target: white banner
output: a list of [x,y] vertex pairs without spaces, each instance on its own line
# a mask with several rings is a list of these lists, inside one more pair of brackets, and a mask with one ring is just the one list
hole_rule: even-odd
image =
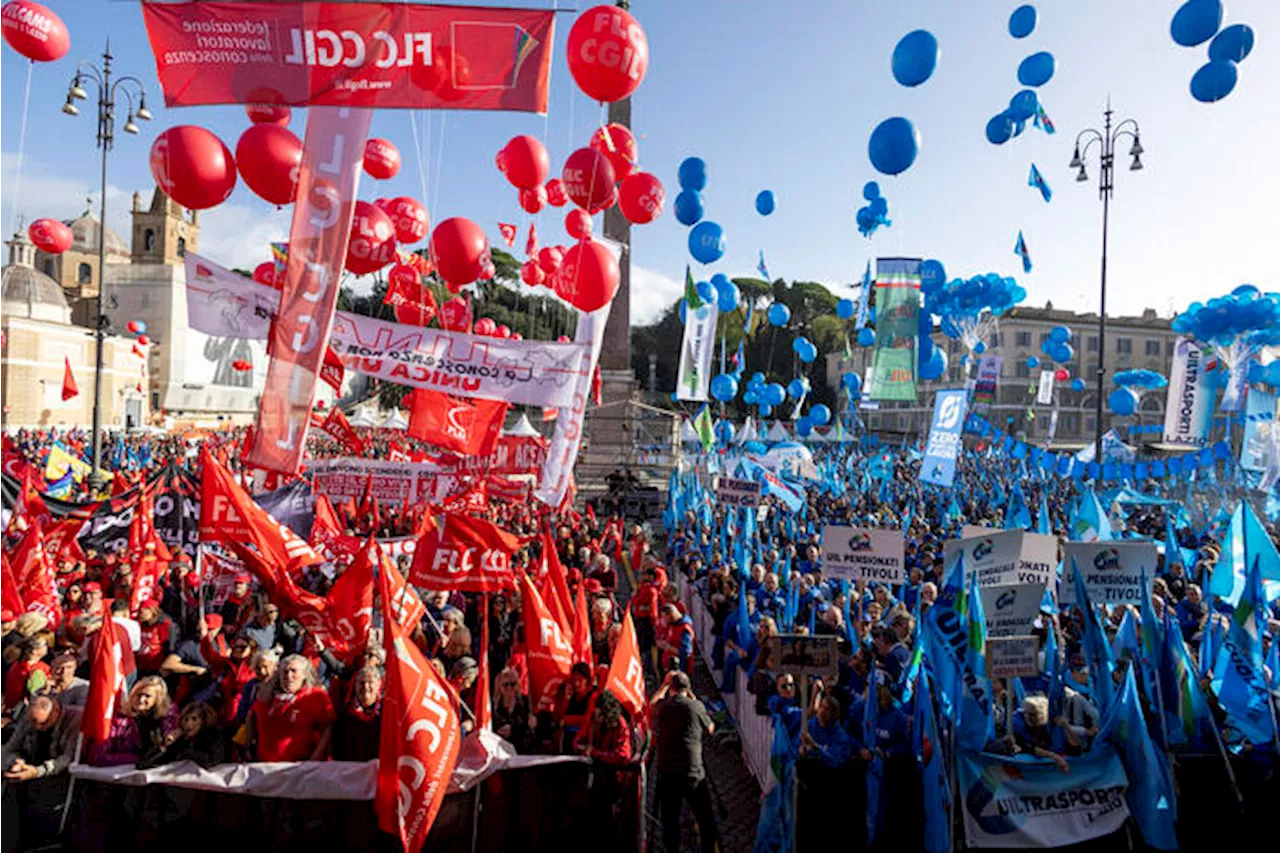
[[266,340],[272,320],[278,310],[281,291],[257,283],[253,279],[228,270],[201,256],[188,252],[185,256],[186,287],[188,324],[193,330],[216,337],[227,337],[245,340]]
[[579,313],[574,345],[581,349],[580,365],[582,369],[574,383],[570,386],[571,396],[567,404],[561,405],[541,473],[535,496],[541,502],[553,508],[559,507],[567,492],[581,444],[586,409],[591,397],[592,378],[597,364],[612,303],[590,313]]
[[853,581],[860,580],[890,584],[899,584],[905,582],[903,534],[901,530],[828,525],[823,527],[822,542],[822,570],[828,577]]
[[1037,404],[1042,405],[1048,405],[1052,403],[1055,378],[1053,370],[1041,370],[1037,393]]
[[570,343],[495,338],[400,324],[374,318],[338,312],[333,322],[330,344],[349,370],[401,384],[446,392],[461,397],[501,400],[522,405],[560,408],[573,406],[576,395],[584,384],[589,392],[591,376],[590,350],[580,342]]
[[1026,634],[1031,632],[1043,598],[1044,586],[1040,584],[1031,583],[999,586],[984,586],[979,588],[983,607],[988,637],[1002,637]]
[[762,489],[761,485],[758,481],[731,478],[722,476],[717,479],[715,492],[719,503],[727,506],[755,508],[760,506]]
[[1051,588],[1056,572],[1058,545],[1057,537],[1020,531],[1005,531],[965,524],[962,528],[962,540],[950,540],[944,545],[945,564],[949,571],[963,546],[966,572],[977,571],[979,586],[1005,586],[1019,584],[1037,584]]
[[712,369],[718,312],[717,304],[713,301],[694,309],[687,309],[686,321],[680,355],[677,388],[678,399],[685,401],[707,401]]
[[987,675],[992,678],[1029,677],[1038,675],[1040,671],[1039,660],[1039,637],[1034,635],[996,637],[988,639],[986,651]]
[[1196,344],[1186,338],[1179,338],[1175,345],[1166,398],[1163,443],[1190,448],[1200,448],[1206,444],[1212,424],[1214,401],[1214,390],[1207,380],[1208,372],[1205,367],[1206,355]]
[[1157,545],[1149,541],[1115,541],[1104,540],[1091,542],[1065,542],[1061,596],[1062,603],[1075,603],[1075,565],[1083,574],[1086,591],[1093,604],[1140,604],[1144,593],[1141,582],[1144,570],[1148,588],[1156,574]]

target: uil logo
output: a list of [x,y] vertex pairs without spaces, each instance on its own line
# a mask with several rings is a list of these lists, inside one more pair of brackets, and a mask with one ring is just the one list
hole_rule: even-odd
[[982,560],[991,554],[994,549],[994,545],[991,539],[984,539],[974,546],[973,553],[974,560]]
[[936,426],[940,429],[954,429],[960,421],[962,412],[962,397],[958,395],[949,395],[942,400],[936,416]]
[[1102,571],[1115,570],[1120,567],[1119,554],[1117,550],[1113,548],[1106,548],[1099,551],[1094,557],[1093,562],[1095,569]]
[[872,546],[871,538],[869,533],[859,531],[852,534],[849,540],[849,550],[854,552],[871,550]]

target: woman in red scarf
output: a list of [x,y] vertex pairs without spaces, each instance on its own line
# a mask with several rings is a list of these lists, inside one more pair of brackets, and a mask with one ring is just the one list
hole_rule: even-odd
[[327,691],[317,685],[313,669],[308,659],[300,655],[290,655],[281,662],[266,694],[255,702],[248,717],[248,740],[254,760],[262,762],[324,760],[328,751],[335,719],[335,713]]

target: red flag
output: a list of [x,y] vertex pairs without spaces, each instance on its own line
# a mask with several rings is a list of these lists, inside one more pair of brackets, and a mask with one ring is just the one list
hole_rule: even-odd
[[84,561],[86,557],[78,541],[78,535],[85,523],[84,519],[69,517],[53,522],[48,525],[45,544],[48,557],[56,563],[61,560]]
[[22,486],[8,527],[5,532],[6,536],[16,532],[22,532],[33,526],[43,527],[53,522],[53,517],[35,483],[35,474],[30,466],[24,466]]
[[334,649],[339,658],[347,662],[367,646],[372,619],[374,599],[374,561],[378,559],[378,547],[375,540],[371,537],[357,553],[354,563],[336,579],[326,597],[328,601],[328,620],[331,631],[341,639],[341,651]]
[[55,582],[55,570],[46,550],[40,525],[31,525],[15,549],[12,567],[13,577],[22,602],[21,611],[41,613],[48,621],[50,630],[56,630],[61,622],[63,613]]
[[[426,608],[412,585],[408,585],[393,561],[384,554],[381,554],[381,574],[389,579],[392,597],[390,607],[397,623],[406,633],[410,633],[418,626],[426,612]],[[384,601],[384,613],[387,606]]]
[[542,540],[543,558],[557,601],[558,608],[565,617],[563,624],[567,633],[572,630],[574,610],[568,588],[566,571],[560,561],[549,523],[544,521],[542,529]]
[[421,282],[406,282],[398,277],[393,279],[384,298],[384,304],[392,305],[398,322],[409,325],[426,326],[434,319],[438,312],[438,306],[430,289],[424,286]]
[[462,491],[448,497],[442,504],[442,509],[448,512],[462,514],[470,513],[484,514],[488,505],[486,481],[478,480],[469,483]]
[[391,609],[395,594],[386,571],[379,576],[385,629],[386,671],[375,804],[380,829],[398,835],[406,850],[418,850],[427,836],[442,803],[459,755],[461,724],[449,688],[403,630]]
[[345,372],[344,366],[338,355],[331,346],[326,346],[324,357],[320,368],[319,379],[331,387],[336,393],[341,394],[341,388]]
[[339,520],[330,499],[325,494],[318,494],[315,499],[313,521],[310,540],[311,544],[318,550],[324,549],[337,559],[344,557],[353,557],[360,546],[360,541],[353,536],[346,535],[344,526]]
[[585,595],[585,584],[580,582],[577,587],[577,592],[575,602],[575,612],[572,631],[572,640],[575,661],[593,665],[589,617]]
[[490,694],[489,633],[489,598],[487,594],[482,594],[481,600],[480,623],[479,668],[474,699],[474,711],[477,729],[492,728],[492,712]]
[[61,393],[61,400],[67,401],[79,395],[78,389],[69,361],[69,357],[64,356],[64,374]]
[[126,700],[125,684],[127,675],[123,661],[123,652],[120,635],[108,609],[104,608],[102,625],[94,639],[89,687],[82,716],[81,731],[86,740],[97,743],[105,741],[109,736],[117,707],[121,707]]
[[518,230],[516,225],[508,223],[499,222],[498,226],[504,241],[509,247],[513,247],[517,236]]
[[5,613],[3,621],[9,621],[15,618],[25,610],[21,594],[18,588],[14,574],[6,554],[0,551],[0,607]]
[[558,420],[558,409],[553,407],[544,407],[542,411],[542,420],[544,423]]
[[532,256],[538,251],[539,247],[538,238],[537,238],[535,225],[531,220],[525,246],[525,252],[527,256]]
[[554,705],[558,687],[568,678],[573,661],[573,649],[562,632],[560,626],[544,605],[541,596],[526,575],[521,575],[523,617],[531,702],[537,711],[551,710]]
[[459,399],[445,393],[417,387],[410,395],[410,409],[409,436],[463,455],[490,455],[496,446],[509,405],[508,402],[484,399]]
[[404,462],[409,462],[410,458],[409,453],[397,442],[393,441],[389,443],[387,457],[389,461]]
[[486,521],[452,513],[445,513],[435,529],[428,529],[418,540],[410,573],[410,581],[430,589],[469,592],[494,592],[515,587],[510,562],[512,553],[520,547],[519,537]]
[[133,562],[132,587],[130,597],[130,613],[136,616],[144,604],[150,599],[160,595],[160,583],[164,570],[154,552],[146,552]]
[[335,406],[330,411],[320,428],[322,432],[343,444],[348,451],[357,456],[362,456],[365,451],[364,443],[355,432],[343,412]]
[[602,382],[599,364],[597,363],[594,368],[591,384],[591,397],[593,405],[600,406],[602,402]]
[[630,613],[624,611],[622,630],[615,648],[604,687],[611,692],[631,715],[632,720],[639,720],[647,707],[644,677],[634,627]]

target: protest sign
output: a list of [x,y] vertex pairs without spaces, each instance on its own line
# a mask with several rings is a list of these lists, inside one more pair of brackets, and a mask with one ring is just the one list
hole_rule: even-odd
[[1144,571],[1149,585],[1156,574],[1157,547],[1153,541],[1121,541],[1102,540],[1091,542],[1065,542],[1064,568],[1061,587],[1061,603],[1075,603],[1075,565],[1084,575],[1084,585],[1092,603],[1113,605],[1124,604],[1140,604],[1144,591],[1140,582]]
[[1038,654],[1039,648],[1039,638],[1034,635],[1020,635],[1018,636],[990,637],[987,643],[986,654],[988,677],[997,678],[1032,676],[1038,675],[1040,671]]
[[1002,637],[1025,634],[1031,631],[1033,622],[1039,614],[1040,604],[1043,598],[1044,586],[1036,583],[979,587],[989,637]]
[[1058,560],[1058,539],[1053,536],[1017,531],[1004,531],[966,524],[962,529],[962,541],[952,540],[947,543],[944,551],[946,564],[949,568],[958,556],[962,542],[966,543],[965,558],[966,571],[978,571],[979,586],[1035,583],[1053,588]]
[[904,540],[901,530],[828,525],[823,527],[822,544],[822,568],[828,577],[854,581],[859,580],[898,584],[905,582],[904,561]]
[[945,488],[950,488],[954,480],[957,457],[963,448],[962,433],[967,405],[967,393],[962,389],[937,392],[932,421],[921,469],[921,480]]
[[718,502],[726,506],[757,508],[761,502],[761,486],[759,482],[722,476],[717,479],[716,491]]
[[787,634],[770,637],[768,641],[771,645],[771,659],[777,662],[777,670],[798,676],[809,675],[823,678],[833,683],[838,676],[838,649],[837,638],[832,635],[799,635]]

